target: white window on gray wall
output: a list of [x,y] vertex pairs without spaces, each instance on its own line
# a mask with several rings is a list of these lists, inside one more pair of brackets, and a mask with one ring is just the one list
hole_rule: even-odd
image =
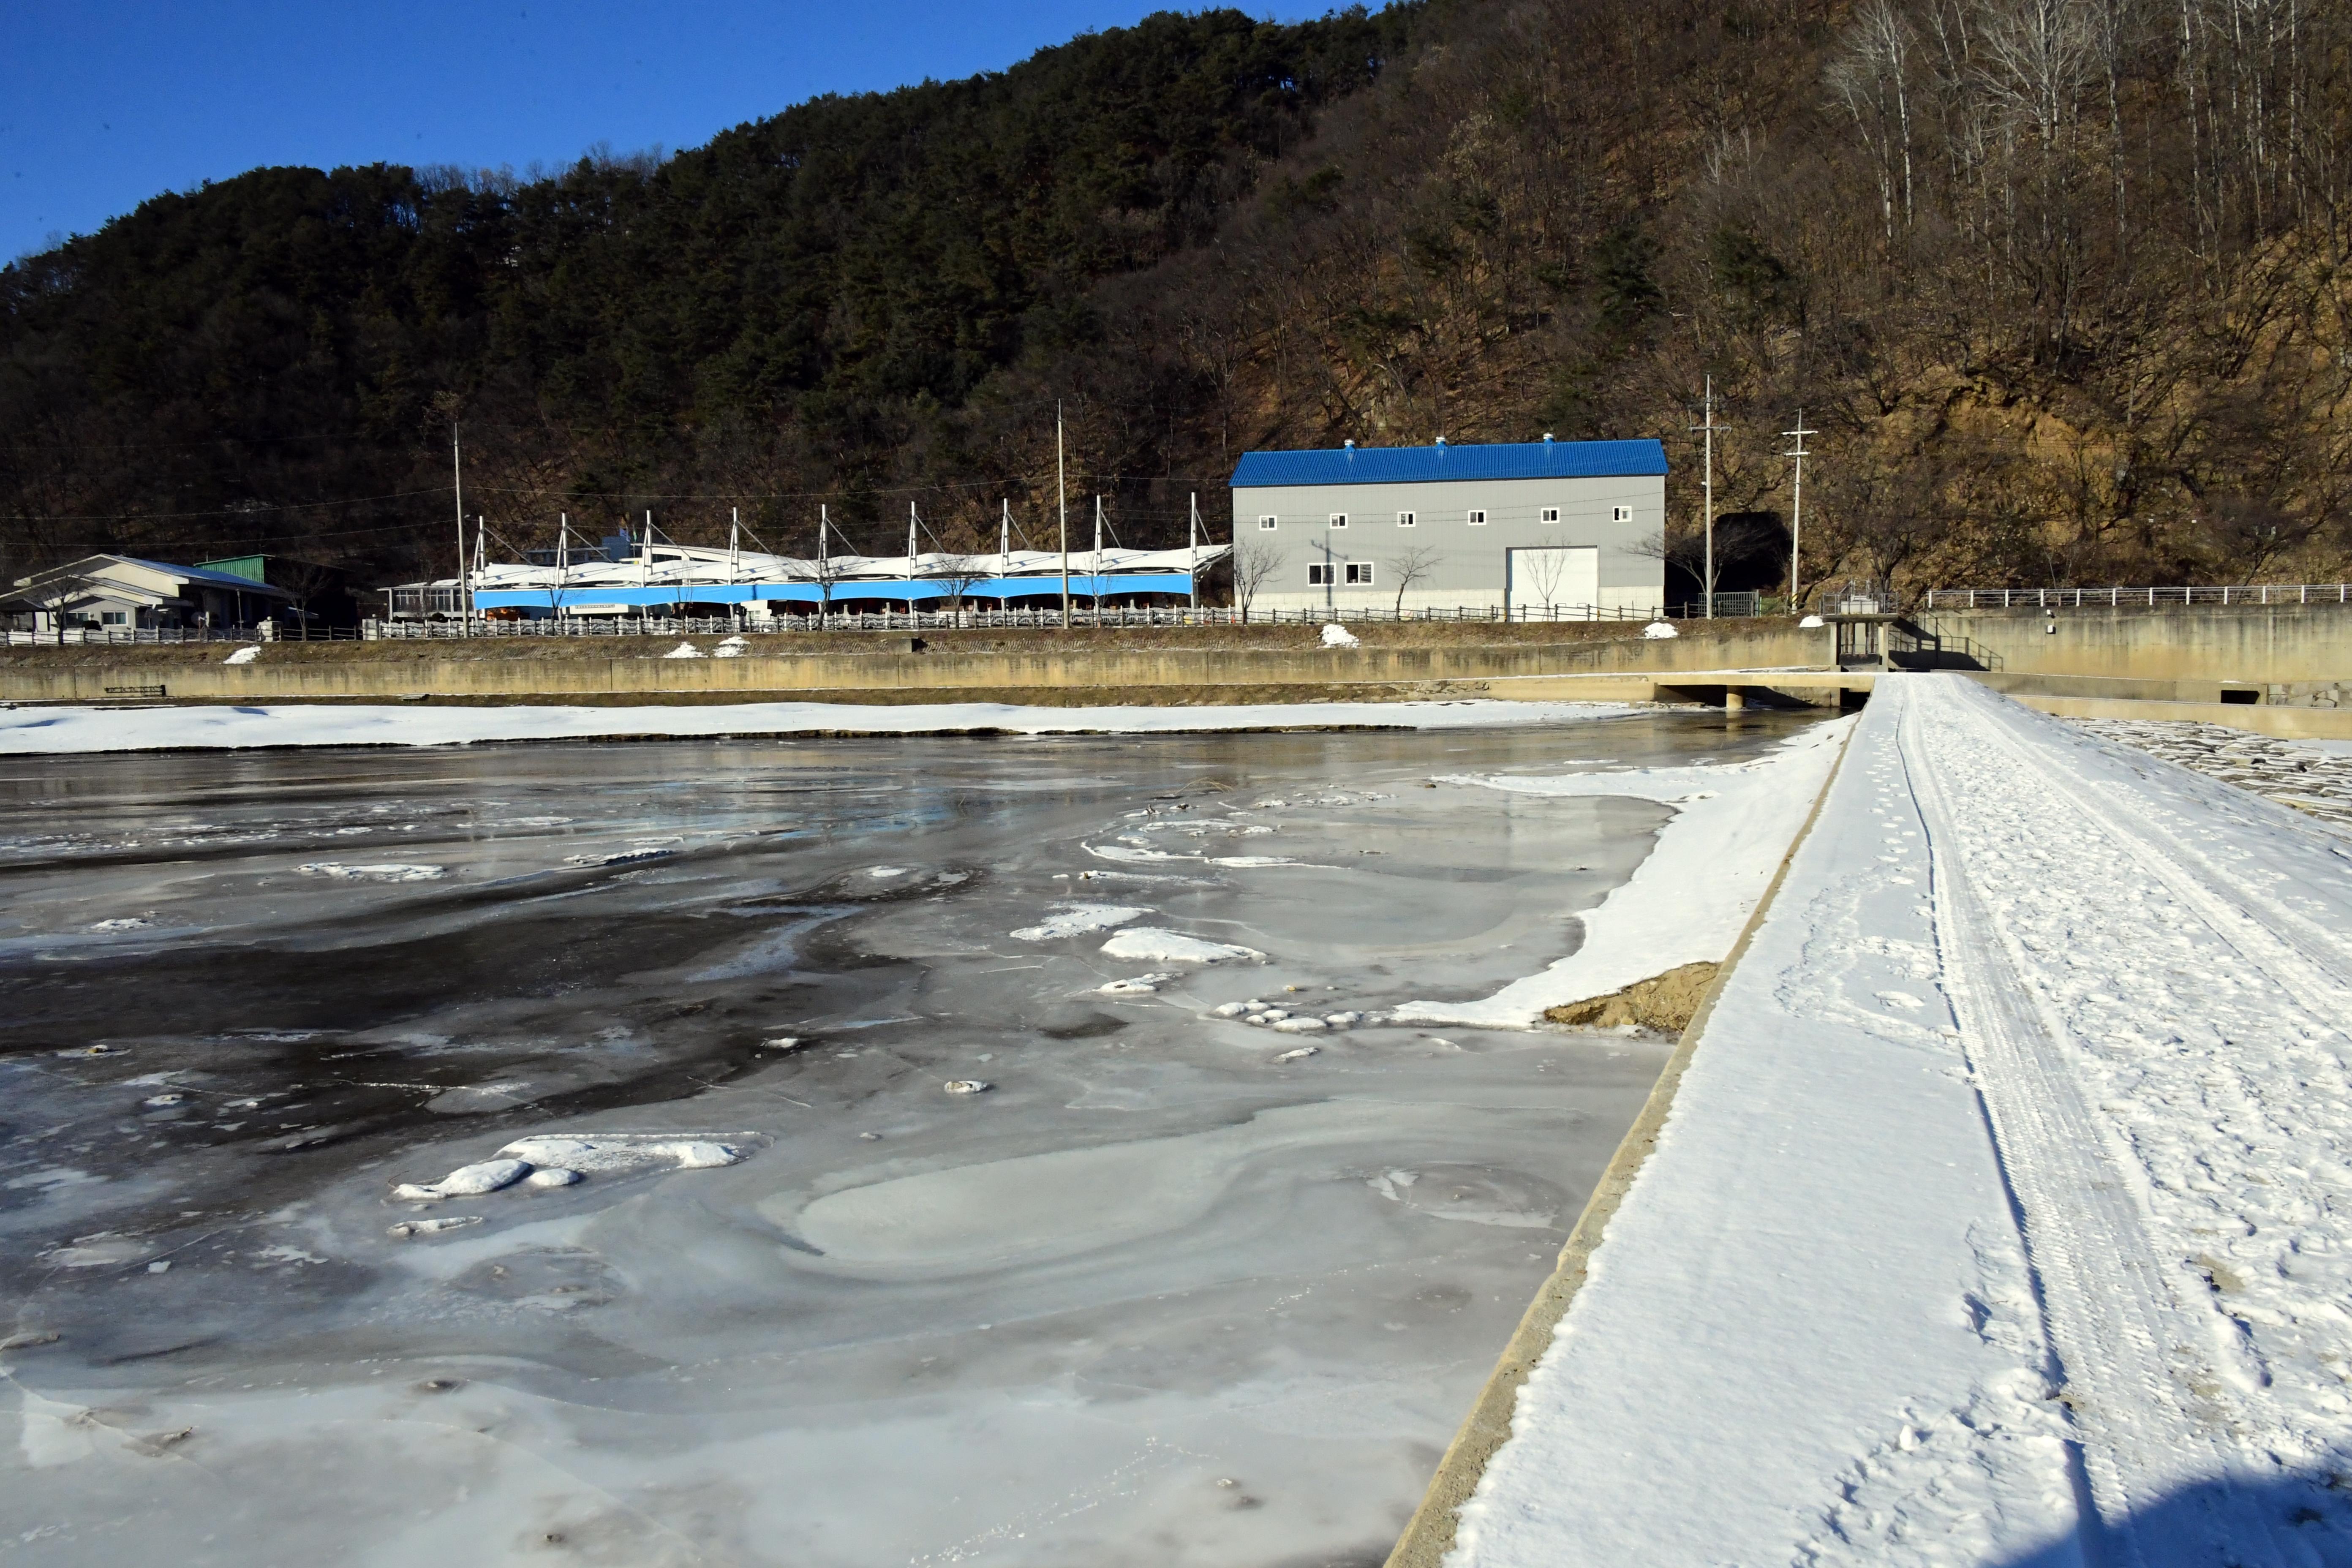
[[1345,564],[1345,583],[1350,585],[1370,586],[1374,584],[1374,563],[1370,562],[1350,562]]
[[1631,506],[1620,505],[1612,508],[1612,521],[1621,523],[1633,521],[1633,510]]
[[1560,509],[1557,507],[1544,507],[1539,510],[1539,522],[1549,525],[1557,525],[1560,521]]
[[1486,526],[1488,513],[1483,509],[1471,509],[1467,514],[1467,526]]
[[1415,512],[1408,510],[1401,510],[1397,515],[1398,526],[1408,528],[1417,526],[1417,516]]
[[1336,512],[1329,515],[1329,526],[1333,529],[1343,529],[1349,526],[1349,515],[1343,512]]
[[1331,584],[1333,568],[1328,563],[1315,563],[1307,565],[1308,586],[1327,586]]
[[1272,531],[1277,528],[1277,517],[1274,515],[1261,515],[1258,521],[1258,525],[1261,530],[1267,531]]

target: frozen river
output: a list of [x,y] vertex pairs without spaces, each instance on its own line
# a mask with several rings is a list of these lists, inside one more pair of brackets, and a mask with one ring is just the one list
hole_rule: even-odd
[[[1664,1058],[1659,1039],[1403,1026],[1384,1016],[1406,1001],[1476,998],[1574,950],[1587,910],[1638,866],[1670,809],[1644,799],[1470,789],[1448,777],[1756,756],[1790,724],[1664,714],[1510,731],[648,744],[9,761],[0,780],[0,1282],[20,1440],[0,1458],[0,1556],[28,1563],[887,1564],[1377,1564]],[[486,1163],[467,1193],[394,1194]],[[1247,1000],[1292,1016],[1277,1025],[1216,1012]]]

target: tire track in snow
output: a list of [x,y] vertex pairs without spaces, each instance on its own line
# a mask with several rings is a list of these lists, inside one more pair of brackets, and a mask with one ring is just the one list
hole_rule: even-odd
[[[2032,980],[2036,965],[1971,875],[1971,863],[2000,868],[2006,861],[1980,842],[1987,831],[2034,823],[2042,842],[2084,847],[2060,822],[2069,816],[2144,865],[2144,846],[2116,837],[2070,790],[2052,785],[2049,760],[2001,743],[2000,726],[1984,707],[1932,677],[1885,682],[1876,699],[1901,701],[1902,754],[1927,832],[1935,921],[1947,985],[2005,1176],[2020,1207],[2027,1255],[2062,1373],[2100,1533],[2126,1562],[2222,1561],[2228,1549],[2278,1552],[2267,1521],[2213,1497],[2195,1540],[2139,1541],[2135,1522],[2164,1499],[2244,1470],[2250,1458],[2232,1437],[2240,1418],[2223,1401],[2223,1381],[2201,1347],[2210,1337],[2210,1308],[2179,1300],[2179,1277],[2151,1237],[2135,1169],[2116,1158],[2109,1128],[2085,1100],[2063,1021]],[[1947,784],[1968,789],[1969,814],[1956,812]],[[2210,898],[2179,900],[2212,925]],[[2006,751],[2008,766],[1981,766],[1985,749]]]

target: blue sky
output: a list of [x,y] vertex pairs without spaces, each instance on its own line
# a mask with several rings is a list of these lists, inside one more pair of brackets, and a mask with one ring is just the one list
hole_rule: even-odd
[[1005,67],[1046,45],[1174,5],[1135,0],[1048,0],[1015,5],[916,0],[719,4],[709,0],[517,0],[486,5],[422,0],[374,5],[244,3],[134,4],[118,0],[0,1],[0,261],[44,247],[51,237],[92,230],[151,195],[269,164],[451,163],[472,168],[563,163],[600,142],[617,152],[695,146],[719,131],[823,92],[865,90]]

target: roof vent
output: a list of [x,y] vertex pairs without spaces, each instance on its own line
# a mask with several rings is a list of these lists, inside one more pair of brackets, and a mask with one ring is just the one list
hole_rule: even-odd
[[1440,436],[1435,438],[1435,445],[1440,447],[1446,446],[1446,437]]

